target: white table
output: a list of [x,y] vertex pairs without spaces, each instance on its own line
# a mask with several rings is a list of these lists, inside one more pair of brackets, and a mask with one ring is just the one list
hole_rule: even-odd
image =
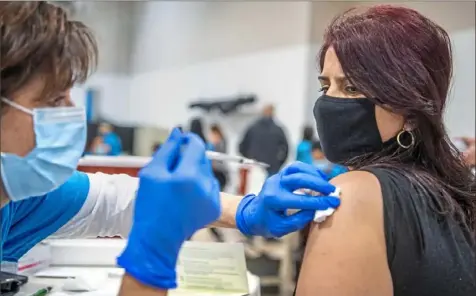
[[20,291],[22,293],[26,296],[30,293],[34,292],[43,287],[50,286],[54,287],[52,293],[47,296],[75,295],[92,296],[102,296],[117,295],[120,287],[121,278],[117,277],[107,277],[108,272],[113,268],[93,267],[79,267],[75,269],[82,272],[86,272],[93,276],[102,277],[106,277],[104,282],[98,290],[89,292],[70,292],[62,291],[62,287],[66,280],[67,279],[55,278],[36,278],[30,276],[29,281]]
[[[75,296],[79,295],[84,296],[116,296],[119,290],[121,281],[120,277],[115,276],[113,277],[108,277],[97,291],[85,292],[70,292],[62,291],[62,287],[66,279],[40,278],[30,277],[29,283],[24,286],[19,292],[24,293],[17,296],[27,296],[43,287],[50,286],[54,287],[53,292],[47,296]],[[98,277],[103,277],[117,269],[113,268],[93,267],[77,267],[78,271],[86,272],[90,275],[94,275]],[[249,273],[248,274],[248,281],[250,296],[260,296],[260,285],[258,277]],[[213,294],[217,296],[221,294]]]
[[[28,296],[42,288],[49,286],[55,287],[49,296],[79,295],[84,296],[114,296],[118,294],[122,277],[123,270],[115,267],[116,256],[125,248],[125,240],[107,239],[66,240],[51,240],[41,248],[48,248],[50,267],[40,271],[44,274],[50,277],[35,277],[30,274],[29,283],[24,286],[18,296]],[[95,290],[88,292],[70,292],[62,291],[65,283],[72,281],[65,278],[68,277],[86,277],[94,282]],[[260,296],[260,280],[257,276],[253,275],[248,272],[247,277],[250,296]],[[215,293],[212,295],[221,296],[226,294]],[[63,278],[52,278],[52,276],[60,276]],[[173,296],[178,292],[173,292],[169,295]],[[32,249],[31,254],[35,254]],[[193,295],[203,295],[194,293]]]

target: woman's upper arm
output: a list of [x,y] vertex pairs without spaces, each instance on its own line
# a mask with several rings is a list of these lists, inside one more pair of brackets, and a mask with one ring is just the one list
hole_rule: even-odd
[[308,240],[299,278],[296,296],[330,295],[337,296],[341,295],[350,296],[384,296],[393,295],[393,290],[391,277],[387,262],[384,227],[383,208],[383,201],[379,182],[375,176],[368,172],[356,171],[337,176],[332,183],[341,188],[341,205],[336,212],[323,223],[319,225],[312,225]]

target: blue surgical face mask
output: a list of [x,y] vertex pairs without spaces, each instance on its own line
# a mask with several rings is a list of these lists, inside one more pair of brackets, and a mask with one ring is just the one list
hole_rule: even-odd
[[84,107],[69,107],[41,108],[30,110],[7,99],[3,98],[1,100],[12,107],[32,116],[36,143],[35,148],[26,156],[22,157],[9,153],[1,153],[1,178],[10,200],[15,201],[21,200],[31,197],[44,195],[62,185],[74,172],[83,153],[87,136],[86,118]]

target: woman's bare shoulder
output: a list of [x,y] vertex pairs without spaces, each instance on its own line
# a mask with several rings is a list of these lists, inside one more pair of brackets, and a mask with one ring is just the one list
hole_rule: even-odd
[[383,218],[383,204],[379,181],[375,175],[366,171],[352,171],[335,177],[331,182],[341,189],[341,205],[330,218],[321,224],[312,226],[307,245],[299,280],[297,291],[297,296],[322,294],[325,295],[376,295],[383,296],[392,294],[392,283],[387,264],[385,238]]
[[[359,212],[373,211],[375,207],[380,207],[382,204],[382,193],[380,183],[377,177],[373,174],[367,171],[350,171],[334,178],[329,182],[340,188],[342,201],[344,206],[340,210],[344,212],[352,211],[352,213]],[[360,208],[355,208],[358,204]]]

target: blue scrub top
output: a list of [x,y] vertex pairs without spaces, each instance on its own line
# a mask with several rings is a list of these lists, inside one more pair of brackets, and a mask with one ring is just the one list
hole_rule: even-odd
[[77,214],[84,204],[88,196],[90,183],[87,175],[80,172],[75,172],[67,182],[55,190],[41,197],[34,197],[16,202],[10,202],[3,207],[0,212],[1,224],[0,261],[16,262],[34,246],[54,233],[69,221]]
[[334,178],[335,177],[339,175],[347,172],[348,171],[347,167],[341,166],[343,165],[333,164],[330,171],[327,174],[329,180]]
[[312,149],[312,144],[310,141],[304,140],[298,144],[297,149],[296,156],[296,160],[305,163],[309,164],[313,164]]
[[107,155],[112,156],[117,156],[121,154],[122,152],[122,145],[120,137],[116,134],[112,132],[108,133],[103,136],[103,142],[108,145],[109,145],[111,149]]

